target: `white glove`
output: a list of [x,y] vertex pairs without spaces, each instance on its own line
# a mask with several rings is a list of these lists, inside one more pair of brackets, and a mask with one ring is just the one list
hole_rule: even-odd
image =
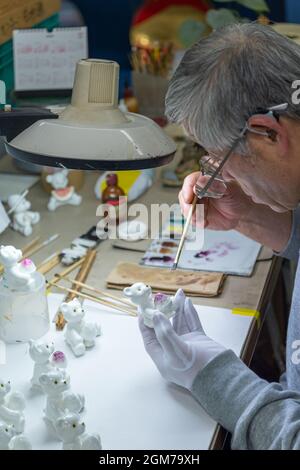
[[194,381],[199,372],[215,357],[225,351],[225,348],[206,336],[204,332],[196,310],[189,298],[185,298],[183,291],[178,291],[175,298],[177,305],[177,312],[173,320],[173,327],[170,321],[164,315],[158,311],[154,314],[153,319],[154,330],[145,326],[142,317],[139,318],[139,325],[142,335],[146,351],[150,356],[161,374],[166,380],[191,390]]

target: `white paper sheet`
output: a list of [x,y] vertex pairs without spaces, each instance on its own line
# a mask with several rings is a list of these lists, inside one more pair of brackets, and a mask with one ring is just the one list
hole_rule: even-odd
[[[182,269],[210,271],[243,276],[251,276],[259,253],[261,248],[260,244],[235,231],[216,231],[204,229],[204,243],[202,247],[195,248],[195,243],[186,242],[182,251],[178,267]],[[165,240],[154,240],[143,257],[141,264],[149,266],[163,267],[170,268],[174,263],[180,239],[166,240],[174,245],[172,248],[161,247]]]
[[15,90],[22,91],[62,89],[72,89],[73,87],[76,63],[81,59],[85,59],[88,55],[87,36],[87,27],[75,27],[73,28],[56,28],[50,32],[46,29],[31,29],[15,30],[13,34],[14,56],[15,82]]
[[[47,336],[55,341],[56,350],[63,350],[67,356],[72,389],[77,392],[84,393],[86,398],[86,410],[83,416],[88,432],[99,432],[102,438],[103,448],[107,450],[116,449],[207,449],[212,439],[216,424],[202,409],[189,393],[178,387],[168,384],[163,380],[152,362],[145,352],[136,318],[102,309],[98,304],[86,302],[87,319],[100,322],[103,329],[103,336],[98,339],[96,347],[80,358],[75,358],[65,345],[62,332],[56,332],[53,323],[50,332]],[[32,442],[34,449],[59,449],[61,445],[54,436],[49,433],[42,418],[42,412],[45,402],[45,397],[40,395],[32,396],[29,387],[33,364],[29,357],[27,345],[9,345],[7,349],[7,364],[0,367],[0,377],[11,380],[13,388],[24,392],[27,398],[26,419],[26,433]],[[202,322],[207,334],[240,354],[253,318],[231,314],[231,310],[205,307],[197,307]],[[52,318],[62,299],[62,295],[49,295],[49,302]]]

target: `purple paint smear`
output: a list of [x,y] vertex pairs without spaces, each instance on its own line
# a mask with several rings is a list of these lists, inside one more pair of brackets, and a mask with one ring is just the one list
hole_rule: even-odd
[[229,255],[231,251],[239,249],[239,247],[229,242],[221,242],[216,244],[209,250],[201,251],[195,254],[194,257],[199,259],[203,259],[208,262],[213,262],[214,258],[221,257],[225,257]]

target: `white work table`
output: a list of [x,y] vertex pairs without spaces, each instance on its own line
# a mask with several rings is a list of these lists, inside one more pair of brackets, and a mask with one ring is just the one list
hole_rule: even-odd
[[[81,414],[89,432],[98,432],[101,436],[104,450],[120,449],[125,450],[141,449],[176,450],[176,449],[197,450],[208,449],[217,425],[202,409],[190,394],[181,388],[165,382],[145,352],[138,326],[137,318],[105,309],[87,300],[85,304],[87,320],[100,322],[103,330],[103,335],[97,339],[96,347],[86,352],[84,356],[76,358],[64,341],[63,334],[56,332],[53,322],[50,331],[44,338],[55,342],[55,349],[65,352],[68,361],[67,370],[70,374],[72,391],[84,394],[86,399],[86,410]],[[0,377],[10,379],[14,390],[22,391],[26,398],[26,434],[31,441],[34,449],[59,449],[61,444],[46,425],[43,419],[43,409],[45,405],[45,395],[30,391],[30,380],[33,369],[33,363],[29,356],[27,344],[7,345],[7,358],[5,366],[0,366]],[[253,318],[245,316],[232,314],[230,310],[208,307],[197,307],[204,328],[211,337],[240,354],[248,334]],[[53,317],[64,296],[51,293],[48,298],[51,319]]]

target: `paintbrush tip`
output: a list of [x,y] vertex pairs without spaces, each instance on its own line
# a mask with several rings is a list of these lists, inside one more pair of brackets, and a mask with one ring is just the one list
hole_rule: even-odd
[[171,269],[171,271],[175,271],[177,268],[177,263],[174,263]]

